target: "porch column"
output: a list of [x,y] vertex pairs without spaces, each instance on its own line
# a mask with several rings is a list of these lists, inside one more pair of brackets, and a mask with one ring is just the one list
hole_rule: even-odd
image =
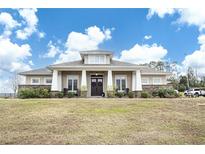
[[82,70],[81,84],[81,91],[87,91],[87,83],[86,70]]
[[51,91],[58,91],[58,87],[59,89],[58,84],[58,71],[57,70],[53,70],[52,81]]
[[135,91],[136,89],[136,72],[134,70],[132,73],[132,91]]
[[112,74],[112,70],[108,70],[108,74],[107,85],[107,91],[113,91],[113,81]]
[[62,91],[62,72],[60,70],[58,73],[58,90],[61,91]]
[[136,79],[135,77],[136,83],[136,87],[135,91],[142,91],[142,87],[141,78],[141,74],[140,70],[136,70]]

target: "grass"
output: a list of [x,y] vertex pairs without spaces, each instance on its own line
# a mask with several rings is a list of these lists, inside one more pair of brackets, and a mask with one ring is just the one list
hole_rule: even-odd
[[205,98],[161,99],[125,99],[120,99],[28,99],[24,100],[16,99],[0,99],[0,144],[205,144]]

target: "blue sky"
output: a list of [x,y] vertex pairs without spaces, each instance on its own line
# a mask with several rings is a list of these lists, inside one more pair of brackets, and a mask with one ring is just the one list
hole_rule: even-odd
[[[0,61],[1,66],[0,71],[0,84],[7,80],[10,73],[3,74],[7,72],[21,71],[43,67],[53,63],[74,60],[79,58],[77,50],[82,49],[105,49],[113,51],[116,59],[137,63],[147,62],[151,60],[166,60],[177,61],[180,69],[190,66],[199,68],[203,74],[205,63],[201,60],[196,59],[205,55],[203,46],[205,43],[204,35],[205,15],[199,11],[196,10],[178,9],[93,9],[8,9],[0,9]],[[19,52],[21,50],[23,51],[10,59],[6,53],[15,54]],[[47,56],[46,55],[52,50],[53,55]],[[16,63],[11,65],[12,61]]]

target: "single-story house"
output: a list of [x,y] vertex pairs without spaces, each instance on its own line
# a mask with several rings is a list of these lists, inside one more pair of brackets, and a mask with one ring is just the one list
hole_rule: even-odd
[[19,84],[19,88],[26,87],[46,87],[50,88],[52,92],[66,91],[71,92],[79,93],[79,95],[86,97],[96,96],[100,96],[103,94],[107,95],[107,92],[117,91],[122,92],[132,91],[137,93],[143,90],[148,90],[156,87],[167,86],[169,85],[167,80],[171,74],[163,71],[158,71],[147,66],[138,65],[130,63],[114,60],[112,52],[108,51],[100,50],[92,50],[88,51],[80,51],[81,60],[62,63],[50,65],[48,67],[39,69],[22,72],[19,74],[25,76],[25,83],[20,85]]

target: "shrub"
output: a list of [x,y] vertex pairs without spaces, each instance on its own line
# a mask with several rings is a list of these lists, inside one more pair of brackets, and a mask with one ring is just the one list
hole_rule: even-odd
[[116,94],[115,95],[120,98],[124,96],[125,95],[124,92],[116,92]]
[[33,98],[34,96],[33,91],[31,89],[27,88],[22,88],[24,89],[20,89],[18,92],[18,97],[23,99],[28,98]]
[[161,88],[159,89],[155,92],[157,95],[158,96],[161,98],[174,98],[178,97],[178,96],[177,92],[173,89],[169,88]]
[[110,98],[114,98],[115,96],[114,92],[112,91],[107,91],[107,97]]
[[179,93],[180,92],[184,92],[185,91],[187,87],[184,85],[179,85],[178,88]]
[[152,96],[154,97],[158,97],[158,91],[156,90],[152,92]]
[[49,98],[50,97],[50,93],[48,89],[44,88],[36,88],[38,89],[34,89],[34,92],[37,98]]
[[178,95],[178,97],[183,97],[184,95],[184,93],[183,92],[179,92]]
[[50,96],[50,91],[46,88],[22,88],[24,89],[20,89],[18,93],[18,97],[23,99],[28,98],[49,98]]
[[68,92],[68,98],[71,98],[75,96],[75,93],[73,92]]
[[134,98],[134,93],[132,92],[128,92],[128,97],[130,98]]
[[149,98],[150,96],[148,92],[143,91],[141,94],[141,98]]
[[63,92],[59,92],[54,95],[59,98],[63,98],[64,94]]

